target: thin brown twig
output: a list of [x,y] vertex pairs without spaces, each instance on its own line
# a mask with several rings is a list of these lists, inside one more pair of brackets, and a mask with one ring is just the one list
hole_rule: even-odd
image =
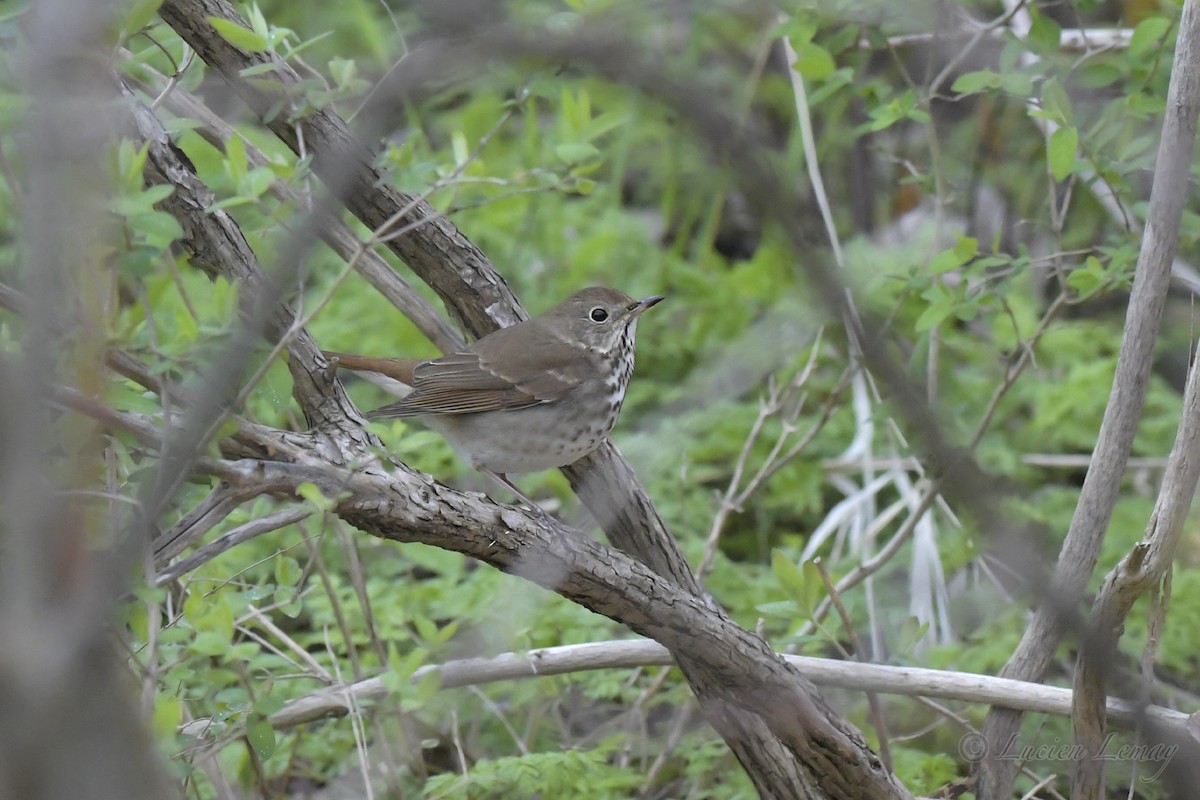
[[683,704],[676,713],[674,722],[654,760],[646,771],[641,788],[641,797],[647,796],[655,785],[656,781],[685,734],[695,715],[696,705],[694,701],[690,700]]
[[1051,321],[1055,318],[1058,312],[1067,302],[1067,294],[1058,294],[1043,314],[1038,327],[1028,341],[1021,344],[1020,354],[1014,364],[1006,370],[1004,379],[994,392],[977,425],[968,447],[972,449],[978,446],[990,425],[993,416],[1002,398],[1015,383],[1026,367],[1032,362],[1034,349],[1048,329]]
[[367,589],[365,572],[357,546],[357,540],[348,536],[340,519],[334,518],[329,521],[333,526],[340,547],[345,557],[351,582],[364,620],[365,628],[380,663],[387,663],[388,659],[387,649],[379,634],[369,593]]
[[[313,538],[306,539],[323,591],[328,599],[335,623],[342,640],[342,650],[349,659],[352,672],[356,681],[363,678],[363,671],[357,647],[354,642],[353,633],[348,622],[328,568],[320,551],[320,541]],[[336,659],[337,654],[333,653]]]
[[477,686],[468,686],[468,691],[478,699],[488,711],[494,715],[512,739],[520,755],[528,755],[530,751],[528,744],[516,730],[501,708]]
[[[967,56],[971,53],[981,40],[1007,25],[1012,18],[1024,7],[1026,0],[1015,3],[1003,13],[978,29],[958,53],[945,64],[934,79],[929,82],[930,94],[927,102],[936,96],[940,96],[939,89],[954,72]],[[956,99],[951,97],[942,99]]]
[[[856,660],[863,661],[864,649],[852,619],[842,602],[841,597],[821,559],[817,558],[813,562],[821,577],[829,597],[837,611],[847,635],[850,639],[853,650],[853,655]],[[893,770],[888,731],[878,696],[875,692],[867,691],[866,696],[870,710],[873,725],[876,731],[880,756],[889,770]]]
[[[819,336],[811,347],[809,358],[804,366],[784,389],[780,390],[769,380],[766,398],[760,398],[758,414],[735,462],[734,469],[710,526],[701,563],[697,570],[698,579],[703,580],[712,570],[720,537],[731,514],[742,509],[744,505],[772,476],[802,453],[808,447],[832,416],[836,403],[845,387],[851,366],[826,399],[820,414],[803,435],[780,457],[784,446],[795,432],[794,421],[800,412],[805,398],[797,395],[807,383],[816,367],[821,341]],[[741,485],[751,451],[761,435],[764,426],[769,419],[783,414],[786,410],[787,416],[770,452],[759,466],[755,474],[745,486]]]
[[[842,594],[873,575],[887,565],[900,549],[912,536],[925,513],[930,509],[939,496],[940,482],[935,480],[928,485],[901,527],[884,546],[868,560],[860,562],[836,583],[836,592]],[[832,594],[824,597],[812,614],[812,624],[819,624],[828,613],[832,606]],[[879,522],[890,523],[890,516],[886,516],[876,521],[877,528]],[[900,500],[894,506],[902,510],[904,501]],[[807,623],[801,629],[801,634],[809,629]]]
[[309,506],[296,506],[253,520],[228,531],[212,542],[204,546],[189,556],[161,570],[151,583],[157,586],[164,586],[191,572],[235,546],[258,536],[301,521],[314,513],[315,509]]
[[273,636],[302,663],[313,676],[326,685],[332,685],[336,683],[333,675],[304,647],[275,624],[266,613],[253,605],[248,605],[246,614],[237,622],[238,629],[266,645],[278,655],[286,659],[299,669],[303,669],[300,663],[286,655],[282,650],[273,646],[263,637],[254,632],[248,625],[251,621]]

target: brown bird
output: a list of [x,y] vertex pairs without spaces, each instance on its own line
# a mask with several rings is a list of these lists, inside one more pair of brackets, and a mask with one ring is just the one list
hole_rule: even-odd
[[593,287],[579,291],[546,313],[483,337],[462,350],[431,360],[374,358],[326,351],[334,366],[383,375],[412,388],[402,400],[367,413],[368,418],[420,418],[444,436],[473,467],[503,483],[538,512],[542,510],[508,479],[508,473],[532,472],[569,465],[595,450],[615,426],[634,367],[634,341],[639,315],[663,299],[660,295],[636,301],[615,289]]

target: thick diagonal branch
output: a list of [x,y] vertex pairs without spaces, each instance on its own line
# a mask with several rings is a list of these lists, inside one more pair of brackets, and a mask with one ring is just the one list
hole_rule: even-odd
[[[288,110],[303,103],[289,92],[301,79],[289,65],[267,55],[246,53],[221,38],[207,19],[215,17],[246,24],[225,0],[166,0],[159,13],[214,71],[221,75],[273,133],[295,152],[301,152],[300,141],[313,159],[313,170],[350,211],[371,230],[386,231],[392,226],[409,228],[405,235],[388,239],[387,246],[440,295],[451,315],[478,337],[528,316],[483,253],[447,219],[426,203],[394,189],[374,165],[375,155],[333,110],[323,107],[293,118]],[[567,471],[568,477],[613,544],[639,558],[661,574],[689,587],[696,587],[689,566],[623,456],[609,443]],[[266,88],[261,79],[252,84],[241,77],[242,70],[272,62],[270,77],[281,88]]]

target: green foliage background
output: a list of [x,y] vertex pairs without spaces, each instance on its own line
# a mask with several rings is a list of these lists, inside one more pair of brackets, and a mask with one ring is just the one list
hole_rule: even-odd
[[[1024,456],[1090,453],[1108,393],[1138,241],[1100,209],[1084,176],[1109,186],[1132,219],[1142,215],[1171,59],[1176,8],[1141,12],[1129,46],[1082,56],[1060,49],[1061,22],[1036,12],[1029,37],[1001,36],[933,93],[923,81],[925,50],[890,48],[887,36],[930,29],[919,12],[903,20],[845,4],[790,8],[782,27],[725,2],[706,5],[681,21],[656,3],[635,9],[608,2],[528,0],[506,4],[531,26],[578,26],[615,7],[646,42],[668,41],[671,64],[777,137],[779,169],[808,187],[792,85],[766,53],[780,31],[793,39],[816,127],[821,172],[846,253],[845,272],[861,306],[885,317],[914,379],[937,378],[936,405],[951,438],[968,443],[1016,354],[1032,347],[1034,363],[1003,393],[975,451],[1013,496],[1007,510],[1042,524],[1052,559],[1072,514],[1083,470],[1037,467]],[[493,260],[531,311],[545,310],[574,289],[596,283],[670,298],[641,322],[637,373],[616,438],[695,564],[771,377],[783,386],[814,358],[795,425],[801,432],[830,414],[811,444],[728,517],[708,585],[717,600],[781,649],[832,656],[849,643],[840,623],[809,627],[814,574],[798,567],[807,538],[842,498],[828,466],[861,429],[841,382],[848,355],[838,324],[810,301],[799,258],[831,258],[817,212],[795,223],[811,233],[812,252],[794,255],[737,193],[737,182],[655,101],[573,69],[495,63],[485,73],[456,75],[442,92],[396,119],[380,158],[398,187],[418,194],[461,171],[429,199]],[[625,636],[619,628],[523,581],[428,548],[379,542],[345,527],[316,503],[314,517],[231,550],[165,590],[139,589],[126,619],[131,674],[153,686],[154,730],[192,797],[213,797],[209,754],[223,773],[272,797],[369,773],[376,789],[395,797],[752,797],[752,787],[721,743],[697,717],[678,674],[601,672],[444,691],[410,678],[418,667],[447,659]],[[112,148],[114,251],[96,256],[105,281],[96,302],[111,343],[188,382],[229,330],[236,313],[237,287],[208,281],[172,248],[180,226],[155,206],[165,190],[142,185],[142,155],[126,141]],[[909,620],[908,548],[875,580],[871,603],[860,588],[843,598],[859,630],[886,631],[877,659],[996,674],[1022,632],[1027,604],[988,579],[988,523],[934,512],[954,635],[931,637]],[[262,24],[242,44],[269,47],[310,67],[309,102],[353,117],[378,79],[421,42],[421,22],[411,12],[367,0],[332,4],[261,3],[245,13]],[[281,144],[234,105],[197,60],[180,76],[179,89],[206,95],[271,162],[253,169],[238,139],[220,150],[200,136],[198,123],[160,112],[219,203],[233,213],[265,266],[277,262],[304,211],[269,194],[275,180],[307,192],[315,181]],[[304,264],[302,308],[327,303],[307,327],[323,348],[381,355],[434,355],[432,345],[355,274],[336,284],[343,262],[322,248]],[[955,748],[961,729],[906,699],[886,702],[892,737],[915,736],[892,749],[897,772],[914,793],[927,793],[970,770]],[[1198,542],[1190,523],[1158,656],[1164,695],[1197,691]],[[275,732],[265,719],[286,701],[320,688],[322,674],[345,681],[382,674],[390,694],[353,724],[345,718]],[[1190,300],[1177,298],[1134,455],[1160,458],[1169,451],[1180,407],[1169,365],[1194,339]],[[159,91],[144,64],[170,75],[184,56],[179,40],[146,3],[132,5],[120,33],[123,73]],[[396,456],[452,485],[492,491],[419,423],[378,425]],[[1131,476],[1111,527],[1100,570],[1110,567],[1141,537],[1158,474],[1152,467]],[[285,367],[278,362],[247,398],[241,414],[268,425],[300,427]],[[27,179],[15,165],[0,185],[0,279],[19,284],[15,181]],[[151,458],[118,434],[108,446],[122,484],[136,486]],[[7,71],[0,86],[0,144],[10,145],[27,105]],[[563,477],[551,472],[522,479],[527,492],[558,498],[568,519],[584,520]],[[161,412],[160,399],[109,376],[105,399],[120,410]],[[789,422],[774,416],[747,456],[754,469]],[[970,224],[984,191],[1001,198],[1000,224]],[[862,697],[836,694],[837,705],[864,730],[872,731]],[[835,578],[860,560],[853,548],[821,549]],[[238,510],[213,536],[273,510],[263,498]],[[1195,261],[1200,216],[1186,214],[1180,256]],[[878,452],[889,452],[887,398],[874,408]],[[1124,648],[1136,656],[1146,637],[1144,612],[1132,618]],[[1032,719],[1030,736],[1070,736],[1063,720]],[[0,38],[19,48],[19,6],[0,19]],[[0,344],[16,349],[23,321],[1,314]],[[351,387],[361,408],[383,404],[385,396],[367,385]],[[175,512],[182,516],[209,488],[186,489]],[[1061,292],[1061,309],[1040,331],[1038,322]],[[1034,119],[1050,119],[1060,132],[1045,137]],[[961,709],[976,724],[986,709]]]

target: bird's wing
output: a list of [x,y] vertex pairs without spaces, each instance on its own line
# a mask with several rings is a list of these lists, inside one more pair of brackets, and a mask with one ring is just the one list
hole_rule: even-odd
[[504,329],[474,344],[468,349],[416,365],[413,376],[413,392],[401,401],[371,412],[371,417],[407,417],[425,414],[461,414],[500,410],[517,410],[556,400],[588,378],[589,366],[578,349],[555,339],[542,339],[532,346],[521,345],[521,364],[538,363],[538,370],[528,374],[528,366],[513,366],[511,342]]

